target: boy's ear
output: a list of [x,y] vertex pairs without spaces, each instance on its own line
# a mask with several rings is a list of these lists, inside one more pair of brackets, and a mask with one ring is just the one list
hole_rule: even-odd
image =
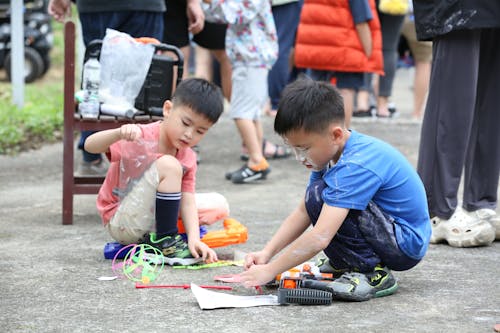
[[168,118],[168,117],[173,106],[173,104],[170,100],[166,100],[163,105],[163,115],[165,119]]
[[331,139],[334,144],[339,144],[344,138],[344,132],[341,126],[333,124],[332,125],[329,129],[329,134]]

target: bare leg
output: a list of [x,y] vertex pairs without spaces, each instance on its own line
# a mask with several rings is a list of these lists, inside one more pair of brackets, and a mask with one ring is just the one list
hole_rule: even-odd
[[219,63],[220,67],[221,84],[224,97],[230,102],[232,86],[231,80],[232,72],[232,66],[230,61],[225,50],[211,50],[212,53]]
[[348,129],[350,126],[350,124],[353,111],[354,103],[354,90],[352,89],[340,89],[344,102],[345,118],[345,125]]
[[189,74],[189,61],[190,51],[190,47],[189,45],[181,48],[180,48],[184,56],[184,64],[183,79],[187,78]]
[[212,65],[212,58],[209,50],[200,46],[196,45],[195,50],[195,77],[202,78],[207,79],[205,80],[211,81],[213,76]]
[[390,113],[388,107],[389,102],[389,98],[385,96],[378,96],[377,101],[377,115],[384,117],[385,116],[390,116]]
[[366,111],[370,109],[370,104],[369,102],[370,94],[368,90],[359,90],[357,93],[357,111]]
[[412,117],[416,119],[421,119],[425,105],[425,101],[429,86],[429,82],[431,69],[431,62],[416,62],[415,66],[414,89],[414,109]]
[[264,158],[262,151],[262,142],[259,138],[259,128],[261,126],[259,121],[253,121],[249,119],[234,119],[239,132],[244,144],[247,148],[249,153],[249,157],[248,166],[250,167],[258,165]]

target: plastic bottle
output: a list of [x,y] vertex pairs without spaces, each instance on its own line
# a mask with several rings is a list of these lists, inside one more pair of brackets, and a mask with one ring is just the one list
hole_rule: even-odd
[[99,115],[99,95],[100,73],[101,69],[100,64],[96,56],[92,56],[84,63],[83,78],[83,83],[84,97],[83,101],[79,105],[79,112],[83,118],[91,118],[96,119]]

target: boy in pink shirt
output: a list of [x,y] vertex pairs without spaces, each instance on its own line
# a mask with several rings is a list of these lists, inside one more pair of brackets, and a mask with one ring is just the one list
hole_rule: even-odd
[[[118,128],[95,133],[86,140],[85,149],[93,153],[106,153],[110,161],[110,166],[97,199],[97,206],[105,226],[112,237],[122,244],[147,243],[159,249],[164,255],[166,263],[172,265],[176,264],[187,265],[204,259],[209,262],[218,260],[215,252],[200,240],[198,215],[195,198],[196,153],[190,148],[198,143],[223,112],[223,97],[219,88],[203,79],[186,79],[178,86],[171,100],[165,101],[163,108],[164,120],[145,125],[135,124],[125,124]],[[178,233],[177,224],[179,212],[189,240],[187,244]]]

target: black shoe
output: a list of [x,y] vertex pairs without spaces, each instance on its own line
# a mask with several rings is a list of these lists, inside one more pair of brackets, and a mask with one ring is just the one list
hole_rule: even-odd
[[352,116],[355,117],[372,117],[372,113],[371,110],[359,110],[354,112],[353,112]]
[[[271,170],[270,166],[265,169],[257,171],[252,169],[246,165],[238,170],[231,173],[231,177],[230,179],[233,183],[238,184],[253,182],[253,181],[266,179],[267,175]],[[226,174],[227,179],[228,174]]]
[[233,174],[243,172],[247,167],[246,163],[245,165],[244,165],[239,169],[235,171],[228,172],[225,174],[225,178],[228,180],[231,180]]

